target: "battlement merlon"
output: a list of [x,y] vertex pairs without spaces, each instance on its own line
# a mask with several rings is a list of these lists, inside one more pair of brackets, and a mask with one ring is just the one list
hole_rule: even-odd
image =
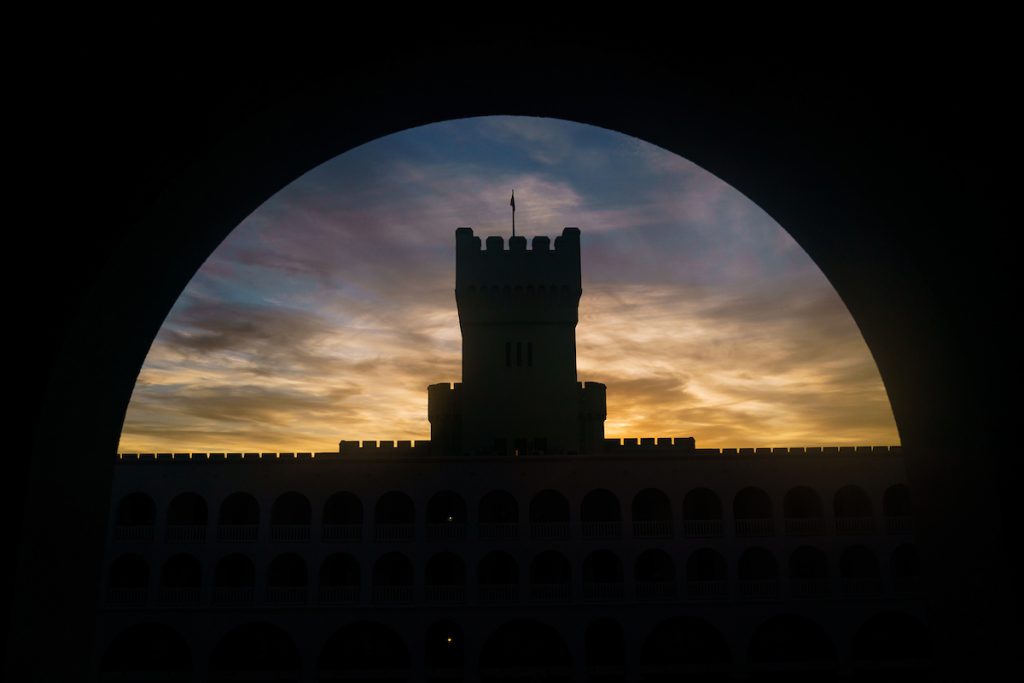
[[442,420],[454,415],[461,415],[461,383],[450,384],[446,382],[428,385],[428,419],[432,424],[436,420]]
[[518,236],[509,239],[509,249],[504,249],[504,239],[499,236],[488,236],[486,249],[481,249],[481,241],[468,227],[456,230],[456,295],[460,324],[464,333],[467,325],[518,324],[567,324],[575,326],[578,321],[579,302],[582,295],[579,234],[578,228],[565,228],[561,236],[556,238],[552,250],[548,237],[533,238],[533,249],[526,249],[526,237]]
[[581,416],[589,416],[593,418],[598,418],[603,421],[607,418],[606,399],[606,384],[590,381],[588,382],[577,382],[579,393],[579,411]]
[[580,229],[573,227],[564,228],[561,235],[555,238],[553,250],[549,237],[537,236],[532,239],[532,249],[527,249],[527,239],[522,236],[511,237],[506,250],[504,238],[500,236],[486,237],[486,248],[482,248],[480,237],[474,236],[472,228],[462,227],[456,230],[456,292],[467,291],[471,286],[476,288],[533,287],[536,291],[542,287],[548,290],[578,292],[581,286]]

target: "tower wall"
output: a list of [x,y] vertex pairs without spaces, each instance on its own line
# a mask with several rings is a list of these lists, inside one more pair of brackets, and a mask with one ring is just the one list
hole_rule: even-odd
[[525,237],[510,238],[507,250],[502,237],[488,237],[484,245],[469,227],[456,230],[456,297],[463,340],[462,440],[465,453],[581,452],[581,437],[579,409],[580,394],[576,381],[575,329],[581,292],[580,235],[578,228],[565,228],[553,245],[547,237],[535,237],[530,250]]

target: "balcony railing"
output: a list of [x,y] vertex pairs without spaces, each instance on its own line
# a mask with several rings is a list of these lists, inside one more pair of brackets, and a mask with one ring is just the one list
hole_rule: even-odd
[[888,534],[909,534],[913,532],[913,518],[909,516],[891,516],[885,518],[886,530]]
[[785,533],[790,536],[805,536],[822,535],[825,531],[825,523],[824,519],[819,517],[801,518],[794,518],[790,517],[785,519]]
[[737,593],[739,598],[744,599],[777,599],[779,596],[779,583],[778,579],[745,579],[737,581]]
[[725,600],[728,596],[728,584],[726,580],[692,580],[687,582],[687,597],[691,600],[706,601]]
[[428,539],[464,539],[466,536],[466,525],[463,523],[446,523],[431,523],[426,525],[426,535]]
[[518,584],[482,584],[478,586],[478,598],[481,603],[490,604],[494,604],[515,603],[519,601],[519,588]]
[[185,607],[198,605],[200,596],[200,587],[171,587],[163,586],[158,588],[157,597],[158,602],[161,606],[170,607]]
[[409,523],[407,524],[379,524],[375,525],[374,532],[375,539],[378,541],[390,542],[395,541],[406,541],[414,539],[414,524]]
[[842,589],[845,596],[852,597],[866,597],[881,595],[882,589],[881,579],[872,577],[860,577],[854,578],[846,577],[842,579]]
[[377,586],[373,587],[372,592],[373,602],[377,604],[395,605],[400,604],[408,604],[413,602],[414,594],[414,588],[410,585],[405,586]]
[[138,606],[146,603],[148,591],[146,586],[140,587],[109,587],[106,594],[106,604],[116,606]]
[[518,523],[481,523],[479,526],[479,537],[482,539],[510,539],[518,537],[519,529]]
[[168,543],[204,543],[206,539],[206,525],[168,525],[165,530],[165,538]]
[[848,535],[862,535],[873,534],[875,531],[875,520],[871,517],[837,517],[835,520],[837,534]]
[[568,583],[555,583],[553,584],[531,584],[529,590],[531,600],[538,602],[568,602],[571,594],[571,585]]
[[322,540],[328,542],[349,542],[360,541],[362,538],[362,524],[324,524],[322,532]]
[[675,598],[676,594],[675,586],[674,582],[668,581],[636,581],[636,596],[638,601],[658,602],[671,600]]
[[640,538],[672,538],[672,524],[670,520],[648,520],[644,521],[633,521],[633,532],[635,537]]
[[569,538],[569,522],[533,522],[531,525],[531,537],[535,539],[564,539]]
[[745,519],[736,519],[735,523],[736,537],[765,537],[774,535],[774,526],[772,518],[747,518]]
[[617,537],[621,536],[622,530],[622,524],[618,521],[583,521],[581,524],[581,533],[584,538],[604,538]]
[[252,603],[254,599],[255,589],[251,586],[214,586],[212,594],[212,601],[214,605],[228,606],[235,605],[247,605]]
[[790,591],[793,598],[809,599],[826,597],[830,594],[831,590],[830,580],[826,578],[790,578]]
[[270,526],[270,533],[271,541],[276,542],[288,542],[293,543],[308,542],[310,538],[310,524],[290,525],[278,524]]
[[319,592],[320,602],[328,604],[358,604],[359,600],[360,589],[358,585],[346,585],[344,586],[321,586]]
[[152,542],[154,537],[154,527],[151,525],[118,525],[114,527],[114,540],[120,542]]
[[704,520],[690,519],[684,521],[684,533],[687,537],[696,538],[700,538],[723,537],[723,524],[721,519],[712,519]]
[[584,600],[601,602],[622,600],[624,593],[623,583],[621,581],[617,582],[590,582],[588,581],[583,583],[583,594]]
[[464,585],[427,585],[424,589],[425,601],[433,603],[443,603],[448,604],[465,602],[466,598],[466,590]]
[[281,605],[289,605],[306,604],[308,591],[306,586],[268,586],[266,590],[266,600],[268,603]]
[[247,524],[245,525],[220,525],[218,529],[218,537],[219,541],[232,543],[239,542],[255,542],[258,537],[258,525],[254,524]]

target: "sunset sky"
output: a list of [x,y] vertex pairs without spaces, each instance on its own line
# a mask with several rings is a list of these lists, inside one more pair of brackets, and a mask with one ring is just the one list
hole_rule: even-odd
[[120,451],[331,451],[340,440],[429,439],[426,386],[434,382],[459,381],[461,342],[454,296],[454,230],[468,225],[479,235],[511,235],[510,193],[515,188],[517,234],[556,236],[567,225],[581,229],[583,293],[577,330],[578,379],[607,383],[608,437],[695,436],[698,447],[898,444],[898,435],[879,373],[850,314],[820,271],[783,229],[741,193],[679,156],[635,139],[594,127],[541,118],[489,117],[446,122],[406,131],[363,145],[308,172],[259,207],[215,251],[181,295],[155,340],[134,389],[121,437]]

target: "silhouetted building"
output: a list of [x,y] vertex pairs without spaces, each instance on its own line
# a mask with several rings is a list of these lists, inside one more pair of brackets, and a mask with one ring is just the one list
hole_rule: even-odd
[[456,295],[463,338],[463,383],[429,386],[430,442],[340,442],[338,453],[121,454],[116,474],[97,648],[100,680],[567,681],[869,678],[927,670],[929,655],[904,464],[898,447],[735,449],[697,449],[692,438],[604,439],[605,385],[575,381],[575,329],[581,292],[579,230],[567,227],[553,245],[545,237],[512,239],[488,238],[484,249],[468,227],[457,230]]

